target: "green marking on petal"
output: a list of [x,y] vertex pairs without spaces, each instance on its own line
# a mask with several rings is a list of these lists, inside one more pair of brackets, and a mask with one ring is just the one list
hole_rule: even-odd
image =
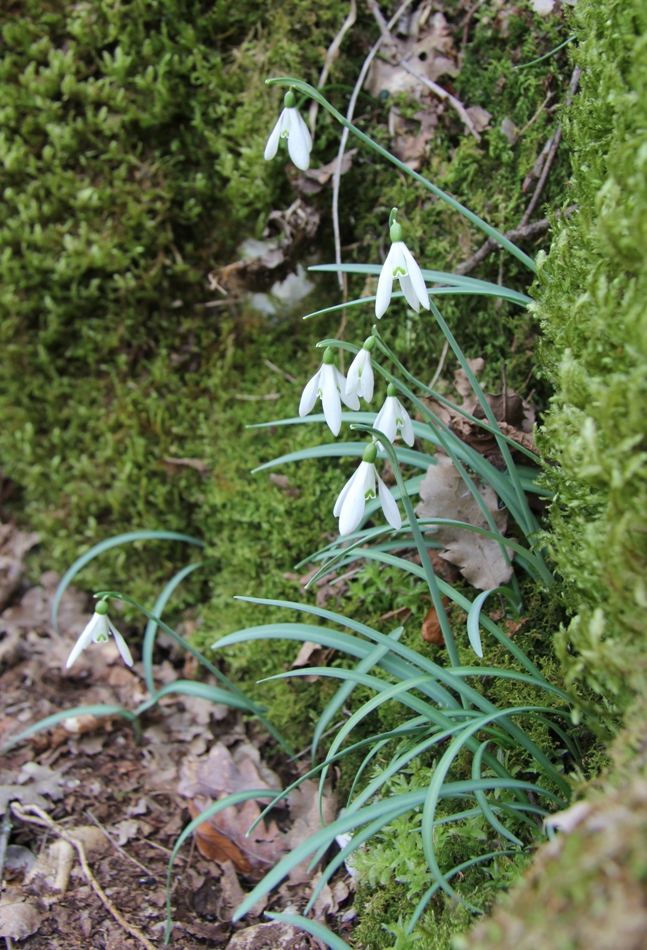
[[373,500],[376,498],[376,494],[374,490],[370,489],[368,489],[365,493],[365,501],[368,501]]
[[399,266],[396,266],[393,270],[393,276],[394,278],[398,278],[402,276],[406,276],[406,270]]

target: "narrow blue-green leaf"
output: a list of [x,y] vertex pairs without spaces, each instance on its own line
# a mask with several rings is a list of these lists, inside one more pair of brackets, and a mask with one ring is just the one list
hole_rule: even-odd
[[161,617],[168,600],[178,585],[193,571],[203,566],[204,562],[197,562],[186,566],[174,575],[165,586],[158,597],[152,610],[153,618],[149,618],[145,631],[142,650],[142,659],[144,670],[144,675],[147,688],[151,695],[155,695],[155,684],[152,669],[154,644],[158,625],[154,617]]
[[480,617],[483,606],[490,595],[494,593],[499,593],[507,599],[513,606],[516,612],[518,612],[518,604],[515,597],[509,588],[501,586],[484,591],[476,597],[472,604],[468,613],[467,622],[467,630],[470,643],[474,651],[479,658],[483,658],[483,653],[480,635]]
[[[497,817],[489,803],[485,794],[480,791],[476,791],[475,796],[485,818],[494,830],[512,843],[522,848],[524,843],[507,828]],[[488,742],[484,741],[480,746],[473,758],[472,765],[472,775],[473,779],[477,780],[481,778],[481,768],[483,756],[487,748]]]
[[77,559],[62,577],[56,591],[52,607],[52,621],[54,628],[58,633],[57,619],[61,598],[74,577],[92,560],[105,551],[117,546],[138,541],[153,540],[177,540],[204,548],[204,542],[185,534],[169,531],[140,530],[121,534],[98,543],[92,547]]
[[170,938],[171,926],[170,883],[173,865],[181,846],[200,825],[226,808],[235,805],[257,798],[261,800],[278,795],[280,793],[265,789],[245,791],[231,794],[225,798],[213,803],[192,820],[183,830],[176,841],[170,857],[167,869],[166,892],[166,932],[165,943],[167,944]]
[[33,724],[11,739],[0,750],[1,755],[14,746],[38,732],[48,729],[69,718],[81,715],[91,715],[97,717],[113,716],[115,715],[133,722],[136,715],[119,705],[99,704],[81,706],[63,710],[46,717]]
[[348,944],[321,924],[299,915],[284,913],[277,913],[265,912],[265,916],[273,920],[278,920],[293,926],[298,929],[304,930],[325,944],[333,950],[351,950]]
[[[352,457],[361,457],[366,447],[366,443],[330,443],[315,446],[286,454],[261,465],[252,470],[252,474],[281,465],[315,458]],[[411,465],[426,471],[430,464],[435,464],[435,460],[426,454],[410,449],[397,447],[396,452],[400,464]],[[377,457],[382,459],[387,457],[383,451],[378,450]]]
[[[342,684],[321,714],[318,720],[313,734],[312,747],[312,758],[314,763],[319,742],[328,725],[337,712],[344,704],[354,689],[356,684],[352,681]],[[373,647],[366,657],[360,661],[356,668],[357,673],[366,673],[379,664],[380,660],[387,654],[388,648],[384,645],[380,644]],[[387,636],[395,641],[399,640],[404,629],[401,625],[394,630]]]
[[[201,698],[247,712],[250,712],[249,703],[230,692],[206,683],[187,680],[178,680],[162,687],[149,699],[140,704],[135,711],[134,715],[138,717],[153,706],[164,696],[174,694],[183,695]],[[261,712],[266,712],[265,707],[258,706]]]

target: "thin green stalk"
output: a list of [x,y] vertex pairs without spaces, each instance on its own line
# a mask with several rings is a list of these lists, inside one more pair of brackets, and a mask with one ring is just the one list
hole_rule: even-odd
[[437,581],[419,525],[401,473],[397,457],[392,445],[386,436],[378,430],[370,426],[355,423],[351,428],[365,432],[381,443],[388,457],[398,484],[410,524],[412,533],[419,553],[434,607],[437,613],[447,648],[450,661],[452,667],[461,666],[456,645]]
[[240,690],[213,664],[201,653],[160,618],[155,616],[143,606],[130,597],[119,592],[111,591],[102,591],[95,594],[96,598],[106,598],[110,597],[125,601],[139,610],[149,619],[153,621],[180,645],[189,652],[222,683],[228,687],[235,695],[245,702],[250,713],[256,716],[263,724],[287,753],[292,757],[295,753],[285,741],[277,729],[266,719],[261,709]]
[[267,84],[279,84],[291,86],[314,99],[340,123],[371,148],[391,162],[405,174],[413,178],[493,239],[527,267],[534,275],[537,271],[535,262],[500,232],[423,176],[398,159],[351,123],[329,103],[319,91],[307,83],[291,77],[277,77],[266,80]]

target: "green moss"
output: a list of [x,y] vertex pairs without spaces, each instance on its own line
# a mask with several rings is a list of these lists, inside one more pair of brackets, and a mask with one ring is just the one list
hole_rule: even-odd
[[647,507],[646,450],[643,406],[647,388],[644,299],[647,288],[647,199],[644,134],[647,117],[647,19],[641,3],[617,2],[602,5],[584,0],[574,11],[578,42],[573,59],[582,67],[581,90],[569,112],[564,134],[572,152],[573,171],[569,199],[580,209],[567,220],[558,220],[549,256],[541,258],[535,309],[549,342],[541,349],[544,371],[557,381],[558,391],[544,429],[544,450],[560,464],[546,473],[546,480],[558,498],[551,511],[553,553],[565,581],[563,599],[576,615],[557,641],[558,653],[571,678],[582,677],[622,709],[644,688],[647,653],[644,620],[647,597],[644,580],[647,563]]

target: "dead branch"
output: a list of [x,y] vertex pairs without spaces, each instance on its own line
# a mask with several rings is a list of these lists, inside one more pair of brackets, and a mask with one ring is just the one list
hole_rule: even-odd
[[[357,15],[356,0],[351,0],[349,12],[340,29],[328,49],[325,62],[316,87],[320,89],[326,84],[330,69],[339,51],[344,36],[356,21]],[[314,137],[319,104],[316,100],[312,100],[309,111],[309,123],[311,132]]]
[[[543,169],[534,193],[521,221],[521,226],[527,225],[534,211],[545,186],[550,170],[560,144],[562,136],[562,124],[559,122],[549,152],[544,163]],[[581,73],[581,69],[577,66],[573,71],[566,99],[566,106],[570,105],[573,95],[575,94]]]
[[[484,260],[495,250],[500,247],[499,242],[490,236],[473,256],[456,267],[455,274],[464,275],[468,273]],[[505,237],[512,241],[531,239],[544,233],[550,226],[550,220],[545,218],[538,221],[515,228],[505,233]],[[575,210],[577,210],[577,206],[569,206],[563,213],[567,216]]]
[[138,928],[128,922],[110,900],[94,876],[89,867],[82,842],[66,831],[62,829],[41,809],[35,805],[22,806],[19,802],[12,802],[11,807],[12,811],[19,820],[46,828],[51,831],[70,844],[76,851],[86,880],[109,912],[119,924],[128,934],[136,939],[148,950],[157,950],[154,946]]

